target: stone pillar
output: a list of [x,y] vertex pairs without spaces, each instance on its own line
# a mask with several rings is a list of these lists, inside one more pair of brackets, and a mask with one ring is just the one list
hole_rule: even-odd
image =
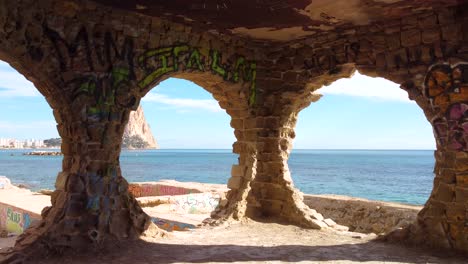
[[424,104],[419,99],[418,104],[422,107],[433,127],[437,148],[434,155],[436,161],[434,169],[435,178],[432,192],[424,207],[418,215],[417,221],[408,228],[394,231],[383,239],[393,241],[404,241],[415,244],[448,249],[453,249],[464,252],[468,252],[468,126],[468,64],[461,63],[453,66],[446,64],[438,64],[431,67],[426,75],[422,97],[426,98],[428,103]]
[[[322,221],[323,217],[314,210],[308,208],[303,202],[302,194],[294,186],[288,166],[287,162],[292,146],[292,142],[295,137],[294,129],[297,119],[297,111],[285,93],[279,97],[266,99],[265,108],[259,109],[257,117],[247,127],[256,132],[257,161],[256,159],[256,175],[250,185],[251,189],[248,199],[247,215],[255,219],[270,218],[276,219],[281,222],[286,222],[309,228],[313,228],[320,229],[328,226]],[[319,97],[312,99],[316,101]]]
[[[276,221],[292,223],[303,227],[320,229],[327,226],[322,216],[314,210],[310,209],[304,204],[302,195],[293,185],[287,162],[295,134],[294,129],[296,122],[298,109],[304,108],[292,104],[284,95],[274,95],[258,101],[257,107],[247,112],[247,116],[239,119],[233,119],[230,125],[236,129],[235,133],[238,140],[234,145],[234,152],[239,154],[239,164],[232,167],[231,177],[228,183],[229,191],[227,204],[217,209],[217,215],[223,215],[228,218],[240,219],[247,217],[259,220],[266,219]],[[315,95],[309,95],[309,103],[320,98]]]
[[83,91],[75,93],[71,104],[54,110],[54,114],[58,123],[58,130],[62,140],[63,165],[55,184],[56,189],[52,195],[52,206],[44,209],[42,213],[43,219],[38,226],[29,229],[19,237],[13,252],[8,257],[9,259],[22,258],[27,254],[35,257],[50,252],[61,252],[66,249],[81,250],[88,250],[121,240],[138,238],[146,230],[150,236],[158,234],[159,230],[151,221],[150,217],[142,210],[135,199],[128,191],[128,183],[122,176],[119,161],[123,132],[131,110],[136,108],[138,101],[131,93],[119,93],[117,89],[108,89],[117,77],[107,76],[110,78],[103,77],[99,83],[100,87],[95,86],[95,82],[86,82],[63,90],[76,91],[77,86]]

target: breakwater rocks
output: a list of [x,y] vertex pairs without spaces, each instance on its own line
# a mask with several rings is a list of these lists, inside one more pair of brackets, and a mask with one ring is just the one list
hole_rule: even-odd
[[22,155],[33,156],[61,156],[62,154],[61,152],[51,151],[34,151],[30,152],[27,152]]

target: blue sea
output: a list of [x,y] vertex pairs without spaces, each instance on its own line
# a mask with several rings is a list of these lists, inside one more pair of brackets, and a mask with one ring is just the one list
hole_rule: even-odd
[[[434,159],[432,150],[295,150],[290,154],[289,165],[295,185],[304,193],[313,194],[338,194],[365,198],[375,200],[379,200],[421,205],[425,203],[432,188]],[[179,181],[192,181],[208,183],[226,183],[229,177],[232,164],[237,164],[237,155],[228,150],[124,150],[120,157],[122,172],[129,182],[144,181],[157,181],[163,179],[173,179]],[[34,190],[43,189],[53,189],[56,177],[61,168],[62,157],[44,156],[22,156],[27,150],[0,150],[0,175],[6,176],[11,179],[14,184],[23,184]]]

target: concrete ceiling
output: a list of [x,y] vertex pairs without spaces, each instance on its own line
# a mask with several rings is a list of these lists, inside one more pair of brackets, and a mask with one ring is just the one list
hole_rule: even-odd
[[312,35],[318,32],[359,25],[366,25],[373,22],[393,19],[414,14],[427,10],[440,8],[444,6],[456,5],[466,0],[168,0],[94,0],[102,4],[137,12],[152,16],[161,16],[183,23],[196,23],[204,29],[215,30],[223,33],[236,34],[259,40],[290,41]]

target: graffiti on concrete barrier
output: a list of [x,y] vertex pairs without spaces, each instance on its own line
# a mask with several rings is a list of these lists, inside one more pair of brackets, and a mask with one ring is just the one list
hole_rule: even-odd
[[194,229],[197,227],[194,225],[165,219],[161,218],[152,218],[152,221],[159,227],[167,231],[187,231],[190,229]]
[[194,193],[200,193],[199,190],[187,188],[168,185],[160,184],[153,184],[147,183],[149,184],[130,184],[128,189],[130,193],[131,193],[136,197],[156,196],[175,195],[184,195]]
[[175,203],[172,205],[172,209],[176,211],[182,211],[185,213],[194,214],[205,213],[209,213],[215,210],[219,203],[221,199],[221,195],[217,193],[202,193],[198,194],[190,194],[181,196],[175,198]]
[[0,228],[4,228],[7,231],[11,233],[21,234],[30,226],[31,222],[31,217],[29,213],[18,210],[12,207],[6,206],[2,206],[0,209]]

